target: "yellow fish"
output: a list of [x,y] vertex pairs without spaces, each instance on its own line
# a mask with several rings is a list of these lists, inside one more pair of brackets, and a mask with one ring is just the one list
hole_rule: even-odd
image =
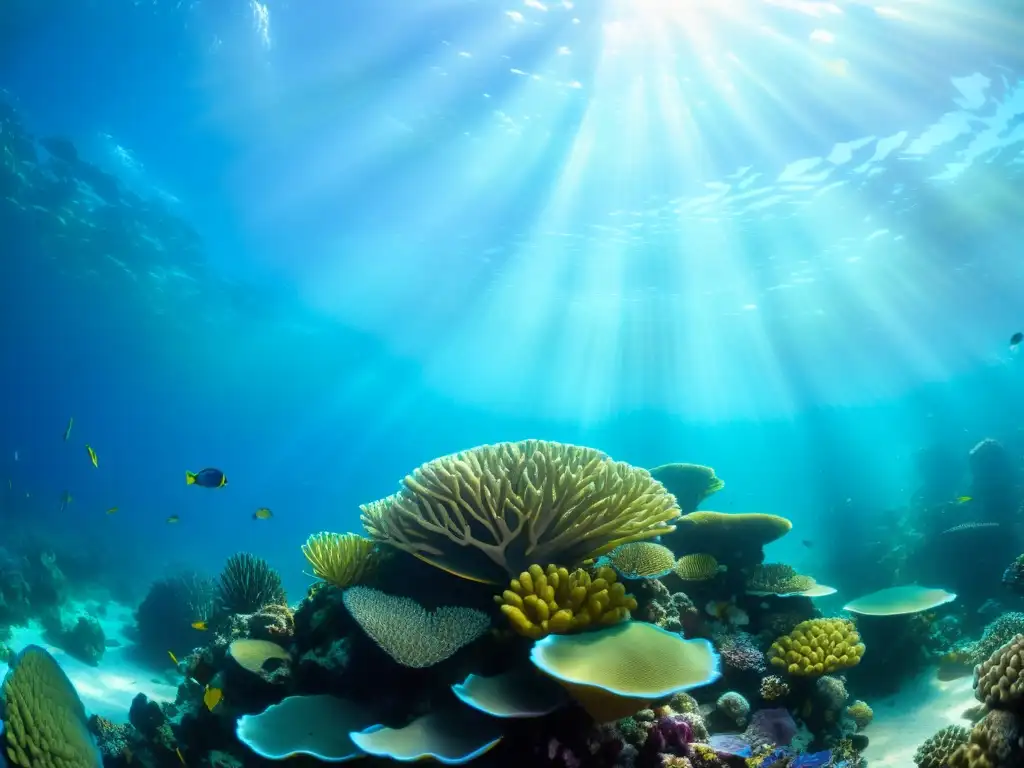
[[115,506],[110,508],[106,510],[106,514],[109,515],[113,514],[117,512],[119,508]]
[[957,497],[956,502],[960,504],[966,503],[972,501],[972,497],[964,495]]
[[73,416],[70,418],[64,434],[64,441],[67,442],[70,436],[72,429],[74,421]]
[[213,711],[215,707],[219,704],[223,697],[223,691],[218,688],[211,688],[207,685],[206,687],[203,698],[204,703],[210,711]]
[[185,761],[179,748],[175,747],[175,751],[182,765],[186,765]]
[[252,517],[256,520],[266,520],[273,517],[272,511],[267,508],[259,508],[254,512]]
[[96,453],[90,445],[86,444],[85,446],[92,464],[93,466],[98,468],[98,458]]
[[191,627],[197,630],[204,631],[208,630],[207,623],[201,620],[191,623]]
[[174,655],[172,651],[168,650],[167,652],[170,658],[176,667],[179,665],[179,662],[175,655]]
[[172,515],[167,518],[166,522],[169,524],[175,524],[180,521],[180,517],[177,515]]

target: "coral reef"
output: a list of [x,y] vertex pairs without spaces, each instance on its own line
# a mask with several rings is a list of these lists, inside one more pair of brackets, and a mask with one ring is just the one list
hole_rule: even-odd
[[385,503],[363,507],[363,525],[374,540],[406,551],[442,569],[463,577],[494,584],[516,575],[535,562],[551,562],[568,568],[601,555],[627,542],[648,539],[673,531],[672,521],[681,514],[674,498],[648,472],[608,458],[605,454],[592,449],[544,441],[528,441],[483,446],[428,462],[406,477],[402,489]]
[[194,572],[187,572],[153,582],[135,613],[138,650],[152,659],[165,659],[168,650],[181,657],[201,642],[191,624],[210,620],[214,606],[214,585],[212,581]]
[[620,545],[598,561],[602,565],[609,565],[623,579],[650,579],[662,577],[673,571],[676,561],[674,553],[663,545],[646,541],[637,541]]
[[970,729],[957,725],[950,725],[943,728],[923,743],[917,750],[914,756],[914,760],[918,768],[948,768],[949,759],[957,748],[967,743],[970,733]]
[[592,627],[608,626],[628,619],[637,606],[636,599],[626,594],[623,584],[617,582],[615,573],[610,567],[599,568],[593,577],[582,568],[571,573],[552,564],[545,570],[535,564],[511,582],[509,588],[494,599],[514,630],[525,638],[538,639],[552,633],[562,634]]
[[322,532],[310,536],[302,548],[302,552],[312,567],[314,575],[336,587],[345,588],[362,581],[376,567],[376,550],[372,541],[356,534],[342,534]]
[[790,675],[805,676],[817,676],[857,665],[865,650],[853,622],[841,619],[812,619],[800,623],[789,633],[778,638],[772,645],[769,652],[769,660],[772,665],[786,670]]
[[219,613],[226,614],[253,613],[268,605],[287,603],[286,597],[279,574],[263,559],[249,553],[238,553],[229,558],[216,583],[216,608]]

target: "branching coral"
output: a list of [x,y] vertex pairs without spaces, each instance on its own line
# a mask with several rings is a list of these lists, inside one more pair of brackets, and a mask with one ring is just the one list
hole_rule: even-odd
[[6,756],[12,764],[21,768],[102,768],[102,758],[89,732],[84,708],[72,684],[53,657],[40,647],[29,645],[12,662],[11,669],[3,683],[3,719]]
[[799,676],[818,676],[857,665],[865,649],[853,623],[842,619],[813,619],[799,623],[789,634],[778,638],[771,646],[768,654],[771,665],[787,670],[789,674]]
[[241,553],[230,556],[217,582],[217,608],[224,614],[245,614],[257,612],[266,605],[286,603],[286,597],[279,574],[263,558],[247,553]]
[[355,586],[345,591],[343,598],[346,609],[371,639],[398,663],[408,667],[423,668],[432,666],[448,658],[461,648],[481,636],[491,626],[487,615],[474,609],[462,607],[442,607],[430,613],[410,598],[389,595],[369,587]]
[[439,568],[471,580],[498,584],[536,562],[551,562],[568,567],[607,553],[626,542],[646,540],[675,530],[671,522],[681,514],[673,496],[645,470],[614,461],[598,450],[546,441],[531,440],[478,447],[426,463],[405,478],[403,489],[387,500],[362,507],[364,526],[374,540],[400,548]]
[[550,564],[546,571],[538,565],[533,565],[510,583],[510,588],[494,598],[516,633],[532,639],[538,639],[552,633],[563,634],[592,627],[609,626],[628,619],[631,611],[637,608],[636,600],[625,593],[624,585],[616,581],[615,572],[609,568],[600,568],[594,577],[581,568],[573,572]]
[[326,532],[311,535],[302,547],[302,552],[312,567],[315,576],[338,588],[346,588],[361,581],[375,565],[375,546],[371,540],[353,533],[342,534]]
[[798,573],[795,569],[788,565],[780,563],[768,563],[754,566],[746,582],[746,589],[748,593],[759,595],[788,595],[803,592],[815,586],[817,582],[812,578]]

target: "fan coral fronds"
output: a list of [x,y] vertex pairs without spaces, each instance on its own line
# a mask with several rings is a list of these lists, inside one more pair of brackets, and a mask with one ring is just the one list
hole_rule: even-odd
[[287,603],[280,576],[263,558],[247,553],[240,553],[230,556],[217,582],[217,603],[219,612],[227,614],[244,614],[255,613],[266,605]]
[[546,441],[528,441],[483,446],[427,462],[405,478],[401,491],[388,499],[362,507],[364,527],[375,541],[397,547],[441,569],[470,580],[496,584],[538,562],[552,562],[565,568],[600,556],[627,542],[646,540],[675,530],[671,522],[681,514],[675,500],[647,471],[613,460],[598,450]]
[[450,657],[461,648],[477,639],[489,629],[490,621],[486,614],[474,609],[463,607],[442,607],[429,613],[415,601],[405,597],[389,595],[366,586],[354,586],[344,592],[343,601],[350,614],[371,639],[400,665],[416,668],[430,667]]
[[636,600],[627,594],[611,568],[600,568],[593,577],[582,568],[572,572],[551,564],[544,570],[537,564],[511,581],[509,589],[494,598],[516,633],[532,639],[539,639],[551,633],[563,634],[592,627],[608,626],[629,619],[631,611],[637,608]]
[[371,540],[353,533],[342,534],[326,532],[311,535],[302,547],[302,552],[313,569],[314,575],[332,585],[341,588],[346,588],[361,581],[375,565],[374,544]]

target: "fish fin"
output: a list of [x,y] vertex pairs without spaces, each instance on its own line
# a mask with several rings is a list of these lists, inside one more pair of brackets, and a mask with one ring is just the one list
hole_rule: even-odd
[[196,479],[196,473],[191,473],[193,472],[186,471],[186,484],[191,485],[195,483]]
[[222,478],[220,483],[220,487],[227,485],[227,480],[226,475],[222,474]]

